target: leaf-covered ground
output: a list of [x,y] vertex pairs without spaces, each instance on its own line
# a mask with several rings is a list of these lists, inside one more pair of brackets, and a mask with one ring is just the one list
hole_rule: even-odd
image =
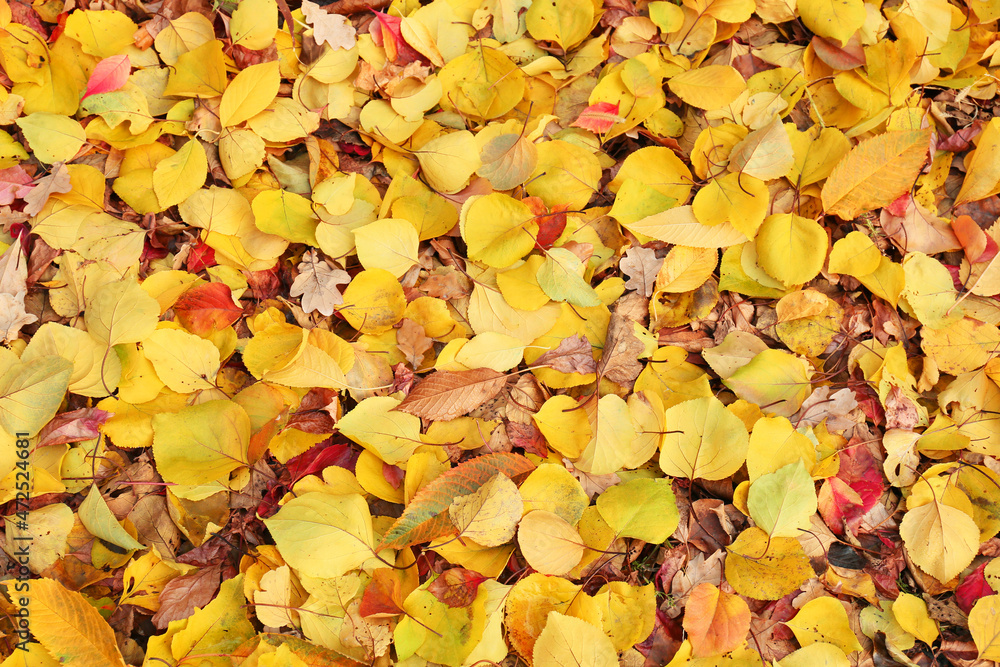
[[7,572],[0,599],[2,667],[427,665],[872,667],[994,664],[1000,652],[1000,224],[1000,132],[998,0],[638,0],[340,0],[327,6],[295,1],[0,0],[0,338],[0,484]]

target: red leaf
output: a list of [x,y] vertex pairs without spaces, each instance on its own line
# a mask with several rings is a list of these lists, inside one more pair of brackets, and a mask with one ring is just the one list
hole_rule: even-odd
[[187,258],[187,270],[192,273],[197,273],[206,268],[217,264],[214,249],[201,241],[192,246]]
[[121,89],[127,82],[131,68],[129,57],[125,55],[116,55],[104,59],[97,63],[88,81],[86,90],[82,99],[85,99],[91,95],[115,91]]
[[573,127],[578,127],[586,129],[598,134],[605,134],[615,123],[623,121],[619,115],[619,103],[612,104],[608,102],[599,102],[586,108],[571,125]]
[[974,605],[980,598],[995,594],[985,578],[984,571],[988,562],[984,562],[972,572],[966,576],[955,590],[955,602],[964,613],[968,614]]
[[421,54],[413,48],[406,42],[401,33],[401,18],[375,11],[377,18],[373,21],[369,30],[376,45],[384,48],[388,59],[393,62],[402,65],[421,60]]
[[475,600],[479,586],[487,578],[476,572],[459,567],[446,570],[428,586],[428,590],[441,602],[452,608],[468,607]]
[[568,206],[562,205],[557,205],[551,212],[540,214],[536,218],[539,228],[538,234],[536,238],[536,247],[545,250],[551,247],[554,242],[560,237],[564,230],[567,222],[566,213]]
[[901,195],[885,208],[891,215],[898,217],[904,217],[911,201],[911,197],[908,192]]
[[179,322],[188,330],[199,335],[206,335],[215,331],[220,331],[235,322],[242,314],[242,308],[233,301],[231,289],[223,283],[207,283],[193,288],[184,293],[173,306]]
[[337,466],[345,468],[353,472],[355,463],[358,455],[351,447],[345,444],[329,444],[319,443],[302,454],[291,459],[286,463],[286,467],[291,477],[293,483],[306,476],[319,473],[328,466]]

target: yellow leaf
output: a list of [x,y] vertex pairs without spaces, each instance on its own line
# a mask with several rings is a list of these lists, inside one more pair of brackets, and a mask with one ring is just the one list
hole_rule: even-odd
[[497,268],[506,268],[529,253],[534,246],[538,228],[532,212],[527,205],[504,194],[493,193],[482,197],[472,198],[463,206],[460,225],[462,235],[468,245],[469,257]]
[[29,437],[34,436],[55,414],[63,400],[74,365],[60,356],[48,355],[34,359],[29,363],[16,361],[7,365],[0,374],[0,426],[9,434],[27,433]]
[[400,400],[386,396],[375,396],[363,400],[342,418],[338,423],[338,428],[341,433],[374,453],[382,460],[390,465],[404,464],[422,443],[420,439],[420,418],[397,410]]
[[152,183],[161,211],[184,201],[204,185],[207,174],[208,165],[206,153],[199,140],[192,138],[184,146],[171,156],[160,161],[153,170]]
[[220,136],[219,145],[219,153],[220,161],[228,177],[233,180],[245,177],[262,164],[266,156],[265,143],[261,137],[251,130],[227,128]]
[[733,147],[730,153],[728,168],[731,172],[752,176],[765,181],[785,176],[794,163],[794,155],[788,134],[778,115],[775,115],[771,122],[761,128],[751,132]]
[[584,551],[584,543],[577,530],[559,515],[543,510],[534,510],[524,515],[519,524],[517,540],[524,558],[532,568],[541,573],[552,575],[562,575],[567,573],[580,562]]
[[80,593],[68,590],[57,582],[49,579],[32,580],[29,593],[30,632],[61,664],[69,664],[80,667],[125,667],[125,662],[118,648],[113,631],[94,607]]
[[772,537],[798,537],[802,529],[808,528],[811,518],[817,511],[817,496],[814,484],[802,460],[784,466],[776,471],[763,475],[750,484],[747,507],[756,525],[767,532]]
[[368,505],[364,498],[356,493],[336,495],[316,491],[303,494],[284,504],[277,514],[264,521],[285,561],[299,573],[312,577],[332,578],[340,576],[359,566],[374,555],[374,535]]
[[471,494],[455,497],[448,509],[449,517],[459,532],[460,539],[467,537],[486,547],[500,546],[510,541],[514,536],[517,525],[521,518],[524,506],[516,485],[504,474],[498,473]]
[[579,523],[585,509],[589,504],[589,499],[578,480],[564,467],[558,464],[542,463],[536,470],[532,472],[519,488],[525,512],[540,509],[555,513],[572,525]]
[[13,515],[5,518],[7,545],[14,545],[27,543],[31,545],[26,564],[33,573],[43,573],[69,552],[68,538],[75,524],[73,511],[66,504],[55,503],[27,512],[26,524]]
[[675,245],[666,255],[656,278],[655,290],[674,293],[689,292],[698,288],[713,274],[718,264],[718,251],[714,249],[699,248],[680,245]]
[[688,104],[704,110],[713,110],[720,109],[734,102],[746,88],[745,80],[734,67],[727,65],[704,65],[676,75],[669,79],[668,84],[670,90]]
[[480,166],[477,143],[473,134],[465,130],[445,134],[427,142],[415,152],[423,174],[429,186],[437,192],[448,194],[457,192],[467,185],[471,176]]
[[154,40],[155,47],[161,58],[168,65],[175,65],[180,55],[197,48],[210,41],[214,40],[214,29],[211,21],[205,16],[197,12],[187,12],[176,18],[168,21],[166,26],[156,36]]
[[254,629],[247,617],[245,603],[243,580],[243,573],[222,582],[219,592],[212,601],[186,619],[183,626],[170,641],[171,657],[179,663],[190,662],[195,656],[212,655],[227,655],[233,653],[238,646],[254,635]]
[[723,222],[710,226],[699,221],[695,216],[691,206],[678,206],[624,225],[628,229],[636,234],[673,244],[702,248],[723,248],[744,243],[748,240],[744,233],[728,222]]
[[497,191],[508,190],[524,183],[534,170],[538,159],[538,152],[535,144],[522,135],[508,133],[496,136],[482,147],[480,155],[480,165],[477,169],[476,174],[488,179]]
[[965,157],[966,175],[955,201],[956,205],[971,201],[978,201],[1000,192],[1000,172],[995,160],[990,158],[1000,149],[1000,118],[992,118],[977,139],[975,151]]
[[823,596],[809,601],[801,608],[793,619],[785,623],[792,631],[801,646],[808,646],[814,643],[822,642],[834,645],[846,654],[862,650],[862,646],[851,628],[847,613],[842,603],[836,598]]
[[251,50],[258,50],[265,49],[273,43],[278,27],[278,8],[275,0],[242,0],[233,12],[230,24],[233,46],[238,45]]
[[236,403],[226,400],[214,400],[184,408],[177,412],[156,414],[152,420],[154,436],[153,451],[157,469],[165,480],[179,484],[207,484],[229,478],[229,474],[247,463],[247,452],[250,436],[250,422],[246,411]]
[[301,103],[290,98],[278,97],[269,104],[264,110],[252,117],[247,122],[248,127],[266,141],[277,142],[287,142],[306,137],[316,131],[319,126],[320,114],[307,108]]
[[532,2],[524,18],[527,30],[535,40],[554,41],[565,51],[569,51],[583,41],[594,27],[595,20],[593,3],[570,0],[543,0],[539,2]]
[[545,626],[534,645],[532,658],[535,667],[615,667],[619,664],[616,650],[610,639],[599,629],[586,621],[553,611],[548,616]]
[[843,44],[864,24],[867,15],[863,0],[797,0],[797,6],[798,12],[805,26],[818,35],[831,38]]
[[130,535],[121,525],[112,513],[96,485],[91,485],[90,490],[78,509],[78,514],[81,522],[90,533],[103,540],[127,550],[144,549],[143,545]]
[[852,664],[846,654],[839,647],[823,642],[816,642],[792,652],[778,662],[778,667],[848,667]]
[[997,326],[966,317],[939,329],[923,328],[921,346],[925,354],[936,363],[941,372],[956,375],[981,368],[995,355],[1000,347],[1000,331]]
[[969,630],[979,652],[979,658],[983,660],[1000,660],[1000,595],[991,595],[979,599],[975,604],[969,615]]
[[585,411],[572,397],[565,395],[556,395],[546,400],[539,411],[531,416],[550,445],[565,456],[571,459],[578,458],[593,436],[590,424]]
[[597,508],[605,522],[614,530],[616,537],[634,538],[653,544],[663,543],[677,528],[679,520],[676,500],[669,481],[665,479],[643,479],[639,478],[611,487],[597,498]]
[[835,242],[829,256],[829,272],[855,276],[870,274],[877,270],[882,259],[882,255],[871,239],[861,231],[852,231],[843,238]]
[[224,58],[222,50],[222,42],[216,39],[212,39],[191,50],[178,55],[176,64],[171,70],[166,87],[163,92],[164,96],[175,96],[205,98],[216,97],[224,93],[227,83]]
[[102,11],[73,11],[66,16],[65,34],[80,43],[83,51],[88,54],[103,59],[122,52],[133,43],[133,36],[138,27],[128,16],[118,11],[104,10]]
[[711,181],[695,195],[691,209],[698,221],[704,225],[713,226],[728,222],[734,228],[749,238],[754,237],[767,214],[769,196],[766,184],[761,180],[749,175],[728,173]]
[[834,168],[822,189],[822,202],[826,212],[846,220],[854,219],[861,213],[888,205],[912,186],[928,157],[928,131],[890,131],[862,141]]
[[303,196],[281,189],[261,191],[254,199],[251,204],[257,228],[264,233],[274,235],[294,243],[305,243],[313,246],[317,245],[315,233],[319,222],[313,211],[312,202]]
[[158,329],[150,334],[143,342],[144,354],[153,366],[157,375],[167,387],[180,393],[185,393],[214,388],[216,379],[221,363],[219,350],[210,340],[204,339],[181,329]]
[[234,78],[224,92],[219,108],[219,116],[223,127],[238,125],[264,110],[273,100],[277,94],[280,81],[279,66],[278,60],[247,67]]
[[903,629],[929,645],[933,643],[939,634],[937,624],[929,615],[927,604],[920,597],[906,593],[901,593],[893,603],[892,608],[892,613],[896,620]]
[[808,282],[818,274],[826,258],[828,243],[826,231],[820,224],[810,219],[789,213],[772,215],[766,218],[755,240],[759,265],[771,276],[779,280],[787,286],[798,285]]
[[661,446],[660,467],[667,475],[695,479],[719,480],[730,476],[744,464],[749,442],[749,436],[741,420],[726,409],[716,397],[706,397],[686,401],[668,409],[664,417],[668,428]]
[[741,367],[725,380],[724,384],[735,392],[739,397],[757,404],[763,410],[781,416],[789,417],[795,413],[812,391],[810,380],[814,371],[809,363],[785,351],[769,349],[756,354],[751,361]]
[[29,145],[32,152],[40,161],[48,164],[70,161],[81,148],[86,140],[86,134],[80,123],[66,116],[49,113],[35,113],[20,118],[16,121]]
[[601,167],[596,155],[579,145],[560,140],[551,140],[537,146],[538,160],[525,188],[529,194],[541,198],[547,207],[552,208],[558,205],[563,205],[575,210],[584,208],[597,189],[601,178]]
[[358,257],[365,269],[384,269],[397,278],[401,277],[412,267],[417,264],[419,240],[416,228],[409,221],[393,218],[383,218],[353,230]]
[[356,275],[343,293],[344,305],[338,310],[351,326],[365,334],[378,334],[386,332],[401,319],[406,307],[406,301],[402,287],[393,275],[387,271],[377,268],[363,271]]
[[795,160],[787,175],[788,179],[800,188],[820,181],[828,177],[837,164],[851,149],[850,140],[837,128],[814,126],[803,133],[790,126],[786,126],[793,149]]
[[906,512],[900,525],[900,533],[912,561],[923,570],[943,583],[947,583],[960,574],[972,561],[978,551],[980,531],[971,516],[959,509],[935,500],[913,508]]

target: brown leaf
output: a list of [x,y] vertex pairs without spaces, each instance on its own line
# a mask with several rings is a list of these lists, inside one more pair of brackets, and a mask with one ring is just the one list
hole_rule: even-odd
[[548,366],[555,370],[565,373],[574,373],[587,374],[596,372],[597,365],[593,357],[591,344],[584,336],[577,334],[562,340],[556,348],[545,353],[536,360],[534,366]]
[[506,382],[506,376],[487,367],[459,372],[437,371],[429,376],[416,386],[396,409],[430,420],[451,420],[470,412],[498,394]]
[[663,263],[663,258],[657,258],[655,251],[649,248],[639,246],[631,248],[624,254],[619,263],[619,269],[630,277],[626,284],[626,289],[634,290],[648,298],[652,295],[656,278]]
[[418,323],[408,318],[403,318],[397,333],[397,344],[399,349],[413,368],[418,369],[422,368],[425,353],[433,348],[433,342],[426,334],[424,327]]
[[643,365],[638,359],[639,355],[644,352],[645,346],[636,336],[633,328],[635,321],[621,314],[628,311],[629,303],[622,299],[611,318],[608,328],[603,355],[597,367],[597,374],[621,385],[631,385],[642,371]]
[[216,565],[203,568],[194,573],[174,578],[165,585],[159,597],[161,607],[152,618],[153,623],[158,629],[165,630],[171,621],[185,619],[192,615],[197,607],[204,607],[213,599],[220,584],[220,567]]

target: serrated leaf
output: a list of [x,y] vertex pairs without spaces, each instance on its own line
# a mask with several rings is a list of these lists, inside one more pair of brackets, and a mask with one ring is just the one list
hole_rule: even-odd
[[377,549],[398,548],[428,541],[452,531],[446,510],[456,496],[471,493],[495,475],[501,473],[513,479],[531,472],[535,466],[523,456],[510,453],[495,453],[481,456],[465,462],[445,472],[421,489],[386,533]]

